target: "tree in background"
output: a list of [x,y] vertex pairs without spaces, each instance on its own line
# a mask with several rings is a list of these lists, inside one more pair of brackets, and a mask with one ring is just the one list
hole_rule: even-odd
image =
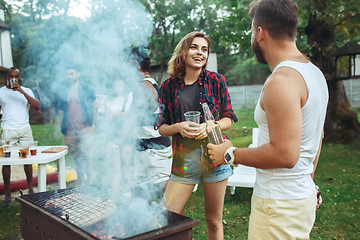
[[[48,110],[53,104],[53,95],[49,91],[51,83],[54,79],[53,74],[53,67],[49,58],[56,53],[60,46],[61,42],[68,38],[81,22],[81,19],[70,17],[65,17],[69,8],[69,0],[47,1],[32,1],[0,1],[5,8],[5,20],[11,29],[11,38],[13,61],[15,66],[22,70],[22,74],[23,84],[28,87],[32,88],[33,92],[36,94],[42,105],[42,111]],[[60,21],[64,24],[57,24],[55,23]],[[40,117],[36,114],[36,120]]]
[[[40,1],[30,0],[28,1],[15,1],[15,3],[8,4],[7,1],[3,1],[7,14],[7,22],[10,26],[11,30],[11,36],[12,50],[14,65],[21,69],[23,78],[27,86],[34,87],[37,81],[41,85],[51,81],[53,65],[49,64],[49,57],[58,50],[62,42],[70,36],[72,32],[81,25],[82,20],[78,18],[70,17],[66,15],[69,8],[69,0],[45,1]],[[64,24],[54,24],[61,21]],[[48,32],[52,32],[50,37]],[[45,55],[44,52],[50,53]],[[34,74],[37,78],[34,79]]]
[[[212,41],[211,51],[217,53],[218,71],[225,75],[229,85],[237,85],[246,84],[263,83],[264,79],[263,76],[268,75],[269,71],[267,67],[255,64],[254,60],[251,65],[249,62],[243,63],[248,57],[251,51],[249,30],[250,28],[250,19],[247,12],[250,0],[241,1],[239,5],[230,0],[198,0],[182,1],[160,0],[140,0],[152,16],[154,23],[154,29],[152,37],[150,39],[150,47],[152,51],[152,57],[153,61],[161,66],[161,73],[166,69],[167,63],[170,58],[175,47],[179,40],[191,31],[201,31],[209,35]],[[246,72],[239,73],[239,68]]]
[[[196,30],[203,31],[212,38],[212,52],[217,53],[219,69],[228,79],[228,85],[235,85],[257,83],[262,83],[265,75],[269,73],[268,68],[257,64],[253,61],[243,63],[248,57],[251,50],[249,36],[250,21],[247,12],[249,0],[243,1],[238,9],[230,0],[201,0],[181,1],[159,0],[139,0],[146,8],[153,18],[154,26],[153,35],[149,40],[153,62],[160,65],[162,70],[166,70],[166,65],[178,41],[189,32]],[[66,29],[79,28],[85,22],[81,19],[68,16],[70,0],[50,0],[44,1],[29,0],[25,1],[14,1],[21,4],[9,5],[9,16],[12,16],[9,21],[12,28],[14,61],[24,68],[24,78],[28,68],[30,73],[41,59],[40,53],[52,49],[58,49],[58,41],[44,41],[40,36],[50,28],[57,39],[66,39],[71,33]],[[106,6],[106,0],[97,1],[91,0],[91,7],[93,17]],[[63,20],[62,26],[55,25],[59,18]],[[240,74],[238,69],[246,71]],[[45,73],[50,71],[40,71]],[[241,50],[239,40],[242,46]]]
[[[226,48],[219,48],[219,39],[214,37],[221,27],[221,22],[222,18],[219,15],[226,10],[226,4],[230,1],[210,0],[204,1],[200,0],[182,1],[158,0],[141,0],[141,1],[153,18],[154,24],[153,36],[150,39],[150,45],[152,52],[152,56],[153,62],[160,64],[161,74],[166,68],[167,64],[178,41],[188,33],[196,30],[201,31],[211,36],[213,42],[211,51],[219,53],[219,49],[223,55],[230,51]],[[219,61],[219,66],[227,65]]]
[[[360,39],[360,11],[360,2],[357,0],[342,0],[338,1],[314,0],[298,0],[299,10],[299,24],[298,29],[297,42],[299,49],[310,57],[311,61],[319,67],[324,73],[328,82],[330,96],[326,122],[325,125],[325,141],[340,143],[347,143],[359,138],[360,134],[360,124],[356,113],[352,110],[346,95],[343,82],[334,80],[335,66],[335,61],[333,53],[348,42],[358,42]],[[246,74],[246,71],[240,70],[243,68],[251,69],[254,74],[259,74],[258,68],[254,65],[249,63],[252,54],[243,50],[249,49],[250,40],[249,33],[244,32],[244,29],[250,29],[243,17],[247,17],[248,5],[247,1],[232,0],[232,5],[235,6],[231,16],[225,20],[232,23],[232,31],[228,31],[226,35],[229,42],[237,42],[240,47],[239,55],[246,59],[230,70],[238,74]],[[253,73],[248,72],[249,76]]]
[[[229,85],[237,85],[257,83],[262,83],[269,73],[269,67],[255,63],[250,43],[251,31],[250,33],[251,21],[248,14],[250,0],[196,0],[182,1],[160,0],[139,0],[145,7],[153,19],[153,33],[149,40],[153,62],[160,64],[162,70],[166,70],[166,65],[178,41],[189,32],[196,30],[203,31],[212,38],[212,51],[217,53],[219,71],[227,77]],[[300,9],[299,16],[298,38],[297,43],[300,50],[307,54],[316,65],[325,73],[328,83],[330,94],[330,99],[325,127],[325,140],[335,142],[349,142],[359,137],[360,128],[357,116],[352,110],[345,93],[342,81],[334,81],[334,59],[332,55],[334,51],[348,42],[358,42],[360,38],[360,29],[359,16],[360,2],[356,0],[327,1],[323,0],[297,0]],[[11,32],[13,48],[14,63],[22,69],[25,80],[28,72],[38,71],[37,77],[40,83],[51,81],[51,65],[46,64],[48,59],[42,55],[43,50],[56,52],[62,39],[66,39],[85,23],[82,19],[68,16],[69,0],[38,0],[14,1],[22,6],[12,5],[7,5],[7,1],[0,0],[9,10],[7,14],[8,19],[7,23],[11,26]],[[96,1],[92,0],[93,12],[100,11],[107,0]],[[56,41],[52,41],[42,35],[50,29]],[[58,18],[62,19],[63,25],[55,24]]]
[[348,42],[356,42],[360,41],[360,13],[358,9],[360,9],[360,2],[356,0],[324,1],[326,0],[308,1],[303,0],[298,2],[300,9],[300,15],[301,19],[299,31],[301,45],[308,54],[313,62],[324,72],[328,83],[329,91],[329,103],[325,125],[325,141],[340,143],[349,143],[356,139],[360,140],[360,124],[356,113],[352,110],[346,95],[343,82],[335,80],[335,60],[333,53]]
[[230,56],[224,55],[226,65],[222,69],[226,75],[229,85],[239,85],[262,84],[270,73],[270,69],[267,65],[259,64],[256,62],[251,46],[251,19],[248,14],[249,9],[249,5],[253,0],[232,0],[229,4],[229,14],[223,17],[222,21],[223,23],[220,30],[217,34],[223,43],[224,46],[231,49]]

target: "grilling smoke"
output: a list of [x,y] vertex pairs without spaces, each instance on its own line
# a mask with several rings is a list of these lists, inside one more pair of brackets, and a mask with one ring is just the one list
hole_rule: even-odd
[[[96,127],[94,131],[86,136],[82,144],[84,155],[84,167],[90,167],[91,176],[89,182],[105,191],[112,190],[125,191],[126,187],[134,185],[139,176],[147,177],[147,164],[146,159],[133,159],[133,146],[136,135],[135,130],[141,121],[149,117],[145,113],[151,103],[150,97],[141,84],[143,78],[139,73],[138,65],[132,60],[129,51],[133,46],[147,45],[147,38],[151,36],[153,27],[151,18],[143,6],[136,1],[126,0],[107,0],[102,1],[105,7],[97,9],[96,14],[78,26],[72,26],[72,30],[63,27],[62,31],[71,31],[70,37],[62,43],[60,48],[55,51],[42,53],[42,61],[39,65],[51,67],[53,77],[49,96],[57,96],[67,100],[63,92],[64,86],[70,84],[66,77],[66,69],[76,66],[81,72],[80,81],[84,82],[95,89],[99,103],[104,99],[109,99],[120,94],[125,97],[131,92],[134,97],[129,112],[120,116],[109,118],[108,109],[104,106],[97,108],[95,119]],[[131,199],[124,202],[123,209],[119,209],[117,216],[123,218],[127,224],[140,232],[149,228],[149,223],[154,216],[158,218],[158,222],[163,225],[165,220],[158,216],[164,209],[161,200],[151,201],[160,190],[154,185],[152,190],[148,185],[144,185]],[[54,41],[54,35],[60,33],[43,33],[44,41]],[[123,82],[123,88],[115,84]],[[53,22],[62,26],[63,22]],[[112,223],[108,223],[110,229]]]

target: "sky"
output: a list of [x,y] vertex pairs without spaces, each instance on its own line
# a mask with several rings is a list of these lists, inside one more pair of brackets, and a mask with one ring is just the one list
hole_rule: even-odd
[[[90,5],[91,0],[70,0],[70,9],[68,13],[69,15],[78,17],[84,19],[86,19],[88,16],[89,18],[91,13],[90,9],[91,3]],[[10,4],[13,4],[17,6],[22,7],[23,5],[26,1],[19,2],[19,1],[12,0],[8,0],[6,1]]]
[[73,0],[70,2],[70,6],[69,15],[75,16],[84,19],[88,17],[90,17],[91,12],[90,9],[90,0]]

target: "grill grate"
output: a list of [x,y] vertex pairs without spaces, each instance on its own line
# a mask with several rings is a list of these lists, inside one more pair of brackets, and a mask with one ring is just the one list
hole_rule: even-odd
[[138,178],[133,184],[123,184],[119,187],[105,192],[93,186],[88,186],[66,189],[61,191],[57,191],[49,196],[44,196],[41,198],[34,201],[35,204],[59,216],[73,224],[83,227],[93,224],[107,217],[116,211],[116,205],[120,204],[124,196],[134,189],[149,183],[155,183],[164,181],[168,179],[168,175],[163,174],[160,174],[149,177]]
[[[181,215],[167,211],[155,211],[165,218],[158,219],[150,217],[137,209],[129,211],[127,203],[134,201],[139,198],[134,198],[138,192],[142,195],[144,190],[154,185],[154,183],[161,183],[168,179],[168,175],[158,176],[143,178],[138,178],[132,185],[122,186],[120,188],[105,192],[93,186],[82,187],[56,190],[25,195],[15,198],[21,205],[21,214],[20,225],[22,238],[27,240],[40,239],[44,239],[61,240],[65,239],[74,240],[91,240],[109,238],[115,239],[140,240],[192,240],[192,228],[200,223],[199,222]],[[108,217],[114,205],[118,208],[115,213]],[[141,226],[137,224],[140,220],[142,224],[146,219],[147,222]],[[132,216],[135,223],[128,218]],[[100,221],[90,225],[90,222]],[[94,212],[89,214],[89,210]],[[155,226],[151,226],[156,222]]]

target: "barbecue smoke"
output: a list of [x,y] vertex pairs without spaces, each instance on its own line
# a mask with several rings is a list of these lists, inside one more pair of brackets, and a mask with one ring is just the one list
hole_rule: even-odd
[[[147,40],[151,35],[153,28],[151,16],[138,1],[126,0],[103,0],[100,7],[93,9],[92,16],[85,21],[78,25],[62,26],[63,22],[53,20],[52,24],[58,24],[58,29],[65,32],[71,31],[70,37],[64,41],[59,49],[42,53],[42,60],[39,65],[48,67],[53,75],[51,89],[46,89],[47,95],[65,100],[64,87],[71,84],[66,78],[66,69],[76,67],[81,72],[80,81],[85,83],[95,91],[96,95],[93,131],[83,134],[82,143],[83,169],[89,169],[87,183],[95,186],[105,192],[114,193],[114,203],[122,202],[114,214],[129,226],[128,229],[136,229],[137,232],[148,228],[154,216],[161,226],[167,221],[160,216],[164,209],[161,200],[159,185],[141,184],[151,178],[147,173],[147,159],[134,159],[134,143],[136,139],[136,128],[149,117],[146,110],[152,107],[152,99],[142,85],[142,77],[139,72],[139,67],[135,62],[130,53],[131,48],[141,45],[148,45]],[[42,35],[44,41],[56,41],[55,37],[62,33],[49,32]],[[116,220],[109,221],[104,221],[110,229]],[[123,103],[120,107],[119,98],[123,98]],[[127,199],[120,202],[119,198]]]

